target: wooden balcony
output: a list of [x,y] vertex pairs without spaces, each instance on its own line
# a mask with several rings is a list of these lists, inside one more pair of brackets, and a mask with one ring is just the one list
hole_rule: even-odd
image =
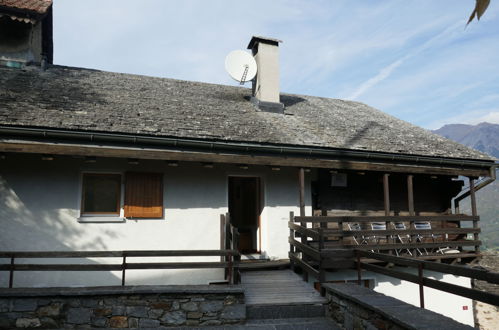
[[[480,255],[479,248],[481,243],[478,238],[480,231],[478,227],[479,216],[455,215],[421,216],[323,216],[295,217],[291,215],[288,226],[290,230],[290,259],[299,263],[304,268],[318,275],[320,270],[348,268],[353,268],[355,263],[354,250],[362,250],[424,260],[433,260],[452,263],[472,261]],[[423,222],[425,229],[420,229]],[[371,262],[367,258],[363,262]]]

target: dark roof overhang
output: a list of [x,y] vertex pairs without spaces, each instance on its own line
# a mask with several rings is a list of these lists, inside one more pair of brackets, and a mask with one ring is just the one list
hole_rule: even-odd
[[230,141],[217,141],[190,139],[174,137],[163,137],[140,135],[68,130],[60,130],[40,128],[32,128],[8,126],[0,126],[0,136],[4,138],[10,138],[54,144],[63,143],[76,143],[88,146],[103,146],[121,148],[149,148],[174,151],[231,155],[241,155],[255,157],[266,157],[307,159],[309,164],[313,164],[313,160],[336,160],[342,162],[362,162],[382,164],[397,164],[403,166],[418,166],[450,169],[448,175],[461,175],[475,171],[479,173],[492,173],[499,164],[493,161],[436,157],[366,151],[347,150],[327,148],[286,145],[264,144]]

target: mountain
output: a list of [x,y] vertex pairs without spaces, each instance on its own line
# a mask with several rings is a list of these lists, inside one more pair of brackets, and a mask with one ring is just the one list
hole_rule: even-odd
[[[491,155],[499,159],[499,125],[484,122],[477,125],[457,124],[446,125],[441,128],[434,131],[433,132],[455,141]],[[499,251],[499,179],[477,192],[477,208],[481,219],[480,224],[482,231],[480,235],[483,244],[482,248]],[[464,212],[470,213],[470,206],[469,197],[460,203]]]
[[434,131],[433,132],[462,144],[491,155],[499,159],[499,124],[495,124],[484,122],[477,125],[453,124],[446,125]]

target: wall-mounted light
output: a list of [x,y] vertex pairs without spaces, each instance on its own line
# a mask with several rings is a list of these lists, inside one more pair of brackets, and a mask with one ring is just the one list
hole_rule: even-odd
[[304,172],[308,172],[306,173],[311,172],[311,168],[304,168]]
[[433,175],[429,177],[432,179],[437,179],[438,177],[439,176]]
[[203,163],[203,167],[208,168],[214,168],[214,164],[212,163]]
[[279,171],[282,169],[278,166],[271,166],[271,170],[274,171]]
[[358,175],[365,175],[365,172],[357,172]]
[[46,154],[42,155],[41,159],[44,161],[50,161],[54,160],[54,156],[52,155],[51,155]]
[[86,156],[84,160],[85,163],[95,163],[97,161],[96,158],[97,157],[90,156]]
[[127,160],[128,164],[137,165],[139,164],[139,160],[135,158],[128,158]]
[[167,161],[167,165],[171,167],[177,167],[179,165],[178,162],[179,161]]
[[241,169],[246,170],[250,167],[248,165],[244,164],[240,164],[237,166]]

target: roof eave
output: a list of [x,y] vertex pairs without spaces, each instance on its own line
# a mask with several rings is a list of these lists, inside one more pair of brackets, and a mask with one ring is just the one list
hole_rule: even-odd
[[268,156],[286,158],[292,157],[318,161],[326,159],[342,160],[348,162],[365,162],[420,166],[431,167],[444,167],[456,169],[456,175],[461,175],[459,169],[479,169],[489,171],[498,165],[494,160],[483,160],[424,156],[366,151],[348,150],[288,145],[263,144],[229,141],[216,141],[170,137],[163,137],[140,135],[82,131],[59,130],[40,128],[32,128],[5,126],[0,126],[0,135],[7,137],[13,137],[28,140],[43,141],[47,143],[74,142],[91,146],[96,144],[114,146],[138,148],[150,147],[181,151],[212,153],[216,154],[229,153],[267,157]]

